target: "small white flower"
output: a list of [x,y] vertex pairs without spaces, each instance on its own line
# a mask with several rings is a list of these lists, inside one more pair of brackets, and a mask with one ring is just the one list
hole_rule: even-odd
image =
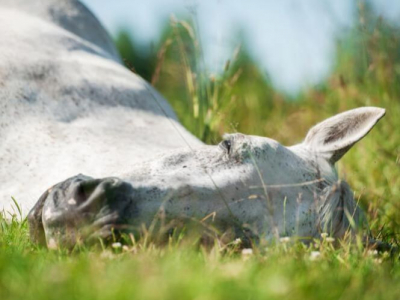
[[242,243],[240,242],[242,242],[240,238],[238,238],[233,241],[233,245],[238,245]]
[[113,243],[111,246],[113,247],[111,248],[118,249],[122,247],[122,244],[118,242]]
[[380,258],[375,258],[374,261],[376,264],[382,264],[383,260]]
[[321,237],[324,239],[328,237],[328,233],[323,232],[325,233],[321,233]]
[[242,250],[242,256],[251,256],[253,253],[253,249],[249,248],[246,248]]
[[286,243],[290,242],[290,237],[281,237],[280,240],[281,243]]
[[318,259],[320,257],[321,253],[318,251],[312,251],[310,255],[310,260],[314,261]]
[[378,255],[378,251],[376,249],[374,250],[368,250],[367,252],[369,256],[377,256]]
[[335,240],[335,238],[331,237],[327,237],[326,240],[328,243],[333,243]]

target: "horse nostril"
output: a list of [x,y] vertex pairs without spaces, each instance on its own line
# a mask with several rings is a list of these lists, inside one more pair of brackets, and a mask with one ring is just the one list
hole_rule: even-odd
[[[121,230],[127,226],[131,220],[137,213],[137,207],[133,199],[134,191],[132,185],[117,178],[110,178],[94,179],[88,176],[78,175],[56,185],[42,196],[40,200],[40,204],[35,211],[31,213],[31,223],[35,226],[31,231],[31,235],[36,241],[43,242],[46,240],[49,248],[54,244],[59,245],[72,246],[79,240],[84,240],[100,232],[103,238],[107,235],[111,237],[116,229]],[[40,212],[40,218],[37,216]]]
[[77,204],[81,203],[85,200],[86,196],[85,190],[83,185],[81,184],[79,184],[74,191],[73,199],[74,199]]

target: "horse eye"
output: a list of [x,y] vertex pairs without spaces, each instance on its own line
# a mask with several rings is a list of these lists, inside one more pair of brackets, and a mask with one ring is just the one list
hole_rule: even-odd
[[232,146],[231,140],[223,140],[220,144],[220,145],[229,155],[231,148],[231,144]]

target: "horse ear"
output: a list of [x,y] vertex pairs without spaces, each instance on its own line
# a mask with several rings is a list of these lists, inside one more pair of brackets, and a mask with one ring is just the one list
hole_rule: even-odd
[[304,147],[305,146],[314,152],[317,152],[325,156],[328,161],[333,164],[339,160],[355,143],[364,137],[385,114],[385,109],[374,107],[362,107],[339,114],[320,123],[310,129],[303,143]]

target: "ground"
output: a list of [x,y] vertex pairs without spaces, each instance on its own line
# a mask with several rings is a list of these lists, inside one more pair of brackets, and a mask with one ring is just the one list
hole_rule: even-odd
[[69,252],[62,250],[54,251],[38,248],[29,242],[26,224],[1,222],[0,249],[0,299],[117,299],[327,299],[399,299],[400,262],[398,257],[391,257],[387,254],[365,249],[361,245],[353,244],[344,241],[340,247],[334,248],[335,241],[325,236],[308,247],[284,238],[277,245],[261,245],[253,249],[239,249],[240,241],[235,241],[226,247],[218,245],[201,247],[194,241],[179,237],[172,238],[166,246],[155,245],[145,240],[135,241],[128,241],[126,245],[115,243],[102,249],[81,247]]

